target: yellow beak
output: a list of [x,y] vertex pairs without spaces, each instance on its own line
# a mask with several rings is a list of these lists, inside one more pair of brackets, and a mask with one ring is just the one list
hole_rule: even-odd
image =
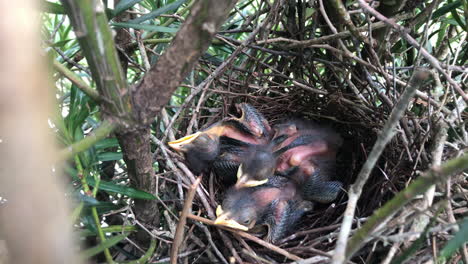
[[257,186],[262,185],[268,182],[268,179],[260,180],[254,180],[248,179],[248,175],[244,175],[240,177],[236,183],[235,187],[238,189],[248,187],[253,187]]
[[245,226],[240,224],[236,221],[231,219],[229,219],[230,213],[228,212],[224,213],[221,207],[222,206],[218,206],[216,211],[217,217],[217,219],[213,222],[217,225],[220,225],[244,231],[248,231],[250,229],[249,228]]
[[196,132],[196,133],[183,137],[174,141],[168,142],[168,145],[175,150],[180,152],[181,150],[182,152],[182,146],[190,143],[196,139],[201,133],[202,132]]

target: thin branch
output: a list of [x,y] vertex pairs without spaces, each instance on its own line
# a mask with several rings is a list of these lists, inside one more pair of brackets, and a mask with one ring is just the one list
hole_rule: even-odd
[[458,84],[453,80],[450,76],[442,67],[439,61],[433,56],[412,37],[409,35],[408,30],[392,21],[392,20],[387,18],[368,5],[364,0],[358,0],[361,7],[368,12],[373,15],[378,19],[384,22],[392,27],[399,32],[402,37],[411,45],[416,49],[420,50],[422,57],[423,55],[430,64],[441,73],[454,88],[463,98],[466,101],[468,101],[468,97]]
[[201,181],[201,177],[198,177],[194,184],[190,187],[189,192],[185,201],[177,226],[171,250],[171,259],[170,264],[177,264],[178,255],[178,251],[181,244],[183,240],[184,232],[187,216],[190,212],[195,194],[198,187]]
[[[166,129],[172,128],[173,125],[180,114],[195,97],[195,96],[211,83],[214,79],[223,74],[229,66],[231,66],[234,60],[238,58],[238,56],[248,45],[254,41],[257,35],[264,26],[268,23],[269,19],[265,19],[254,31],[252,31],[246,40],[241,43],[223,63],[219,66],[205,79],[192,90],[190,95],[185,99],[183,104],[173,116],[169,124]],[[161,141],[165,141],[167,135],[165,135]],[[277,1],[276,5],[277,4],[282,1]]]
[[444,181],[450,176],[454,175],[468,169],[468,155],[466,154],[460,157],[445,162],[442,166],[432,168],[410,184],[407,188],[400,192],[392,199],[374,213],[369,219],[355,234],[350,240],[346,252],[346,259],[349,259],[363,244],[365,240],[375,229],[378,226],[383,222],[391,215],[408,203],[416,196],[422,194],[434,184]]
[[190,16],[186,20],[164,53],[147,73],[139,84],[133,90],[133,105],[137,111],[139,120],[142,124],[147,124],[153,121],[153,119],[167,102],[174,91],[192,69],[194,65],[209,46],[213,37],[236,2],[236,0],[206,0],[204,1],[194,1]]
[[145,254],[138,259],[133,261],[127,262],[124,263],[127,264],[136,264],[147,263],[148,261],[152,256],[156,248],[157,242],[157,240],[156,239],[152,239],[149,247]]
[[[257,45],[274,43],[279,42],[285,42],[292,43],[286,47],[290,49],[301,47],[307,47],[311,45],[317,44],[321,44],[340,39],[346,38],[352,36],[351,31],[343,31],[337,33],[324,36],[313,39],[300,41],[301,40],[290,39],[281,37],[279,38],[275,38],[257,41],[255,44]],[[381,28],[386,27],[386,23],[379,21],[371,24],[371,29],[377,29]],[[396,16],[394,19],[398,21],[407,19],[412,16],[409,14],[402,14],[404,15]],[[368,31],[369,27],[368,25],[357,28],[357,31],[362,32]]]
[[56,70],[68,79],[87,95],[96,102],[100,102],[102,100],[101,99],[98,92],[89,86],[79,77],[72,71],[59,62],[55,60],[53,60],[53,65]]
[[115,116],[114,121],[123,123],[124,127],[129,127],[133,119],[130,115],[131,111],[130,97],[124,93],[128,88],[117,53],[103,3],[99,1],[83,0],[85,1],[61,0],[62,3],[71,21],[76,35],[91,70],[92,76],[100,95],[103,100],[102,106],[106,112],[111,113]]
[[240,236],[248,239],[269,249],[290,259],[295,260],[302,260],[302,258],[290,253],[285,250],[265,241],[247,233],[242,231],[232,229],[214,224],[214,221],[201,217],[191,214],[190,213],[187,217],[193,220],[202,222],[202,223],[210,225],[213,225],[219,228],[230,231]]
[[332,0],[331,3],[338,13],[339,14],[339,18],[344,21],[353,35],[361,41],[366,43],[369,44],[369,39],[360,33],[360,32],[353,23],[349,14],[347,11],[345,6],[341,0]]

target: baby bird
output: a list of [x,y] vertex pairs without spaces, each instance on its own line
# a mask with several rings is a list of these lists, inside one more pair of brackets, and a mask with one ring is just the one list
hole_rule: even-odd
[[282,153],[277,162],[277,171],[284,176],[289,178],[295,182],[300,188],[301,194],[304,199],[324,203],[332,202],[338,195],[342,185],[339,181],[330,181],[331,176],[335,174],[335,162],[336,153],[342,142],[341,137],[330,129],[317,126],[311,122],[303,120],[296,120],[276,127],[276,136],[281,136],[288,135],[288,139],[279,145]]
[[[330,129],[318,126],[309,121],[298,119],[279,124],[274,127],[275,133],[274,137],[267,146],[262,149],[253,151],[251,157],[244,160],[238,171],[238,180],[236,184],[237,188],[246,187],[251,187],[263,184],[268,181],[268,176],[273,175],[275,171],[284,176],[294,176],[293,179],[300,185],[307,183],[311,176],[315,171],[320,170],[320,174],[314,177],[317,182],[326,181],[333,172],[336,152],[341,145],[342,140],[337,134]],[[300,171],[294,171],[294,174],[289,173],[297,167]]]
[[271,128],[268,122],[264,116],[255,108],[249,104],[245,103],[241,103],[236,105],[237,111],[242,113],[241,117],[237,119],[246,126],[257,138],[261,138],[268,139],[270,138]]
[[277,153],[273,152],[273,148],[281,141],[287,137],[279,137],[272,141],[266,144],[252,144],[226,137],[221,137],[220,153],[213,163],[213,168],[216,174],[224,181],[227,186],[236,183],[238,188],[245,187],[253,187],[265,183],[269,175],[273,175],[276,168]]
[[243,157],[237,171],[237,179],[236,186],[237,188],[248,187],[253,187],[267,183],[269,177],[275,173],[279,156],[286,150],[273,151],[277,146],[287,139],[287,136],[278,136],[270,141],[268,144],[257,145],[251,148],[249,153]]
[[227,192],[221,206],[216,209],[217,217],[215,224],[221,225],[241,230],[247,231],[257,226],[266,225],[268,229],[266,240],[270,242],[275,243],[286,235],[294,226],[303,214],[312,209],[312,203],[304,200],[298,195],[297,186],[290,180],[286,178],[278,176],[272,176],[267,183],[256,187],[244,188],[231,187]]
[[254,108],[248,104],[243,103],[236,106],[241,113],[241,117],[237,118],[235,117],[227,118],[214,124],[203,130],[168,143],[171,148],[184,155],[188,165],[193,172],[198,174],[209,168],[215,159],[220,155],[221,141],[222,137],[233,139],[250,144],[261,144],[266,143],[271,131],[271,128],[261,114]]

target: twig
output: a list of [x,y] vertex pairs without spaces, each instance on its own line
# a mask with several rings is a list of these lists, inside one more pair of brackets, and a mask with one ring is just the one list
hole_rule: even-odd
[[369,44],[369,39],[368,39],[363,35],[360,32],[355,26],[351,19],[350,15],[347,11],[345,6],[341,0],[332,0],[331,3],[338,13],[339,14],[339,18],[344,21],[353,35],[361,41],[366,43]]
[[[382,262],[382,264],[390,264],[392,260],[395,255],[401,244],[401,242],[396,242],[398,243],[394,243],[388,252],[386,257],[385,258]],[[399,233],[400,236],[402,234],[404,229],[402,228],[400,228]]]
[[[435,130],[434,142],[433,146],[432,155],[432,166],[440,166],[441,164],[444,146],[448,135],[447,132],[447,126],[442,117],[437,122]],[[422,214],[419,218],[415,219],[412,227],[412,231],[418,232],[422,232],[425,228],[429,221],[429,216]],[[424,199],[420,207],[422,211],[432,205],[433,200],[435,192],[435,186],[431,186],[428,190],[424,195]]]
[[182,211],[177,226],[171,250],[171,259],[170,264],[176,264],[178,256],[178,250],[183,240],[184,232],[186,221],[187,215],[190,214],[190,209],[191,209],[196,190],[201,181],[201,177],[198,177],[195,182],[190,188]]
[[[255,29],[244,42],[241,43],[233,53],[202,82],[194,88],[189,96],[185,99],[183,104],[173,116],[167,128],[171,128],[180,114],[187,106],[199,92],[200,92],[207,86],[216,78],[222,74],[223,74],[227,67],[231,65],[238,56],[243,50],[247,46],[254,41],[257,35],[260,31],[269,21],[270,16],[266,19],[259,25]],[[167,136],[166,133],[161,141],[165,141]]]
[[272,264],[274,263],[270,261],[269,261],[266,259],[261,257],[256,254],[254,253],[256,252],[252,252],[246,249],[244,249],[243,248],[242,253],[254,259],[263,263]]
[[399,193],[382,207],[376,211],[374,213],[369,219],[355,234],[350,240],[346,252],[345,259],[349,259],[362,245],[367,237],[387,218],[412,200],[416,196],[425,192],[432,185],[441,182],[451,176],[468,169],[468,155],[465,155],[446,162],[441,167],[435,167],[429,170],[422,176],[412,182],[409,186]]
[[[286,47],[289,48],[307,47],[311,45],[317,44],[321,44],[339,39],[346,38],[352,36],[352,33],[349,31],[343,31],[338,33],[325,36],[313,39],[300,41],[298,40],[281,37],[258,41],[254,44],[260,45],[261,44],[266,44],[278,42],[285,42],[292,43]],[[379,21],[371,24],[371,29],[377,29],[385,27],[387,25],[383,22]],[[405,14],[400,16],[397,16],[393,19],[398,20],[404,20],[412,16],[411,15]],[[368,30],[368,26],[364,26],[357,28],[358,31],[363,32]]]
[[215,226],[232,232],[240,236],[248,239],[269,249],[290,259],[295,260],[301,260],[302,258],[290,253],[285,250],[265,241],[247,233],[242,231],[232,229],[214,224],[214,221],[201,217],[191,214],[190,213],[187,217],[193,220],[202,222],[202,223]]
[[468,97],[458,84],[453,80],[450,76],[441,66],[440,62],[434,57],[424,48],[412,37],[408,34],[406,29],[387,18],[368,5],[364,0],[357,0],[362,8],[373,15],[378,19],[384,22],[392,27],[399,32],[402,37],[410,44],[421,52],[421,55],[425,57],[428,62],[444,76],[447,80],[462,97],[466,101],[468,101]]
[[350,232],[357,202],[362,192],[363,187],[376,163],[384,149],[395,133],[395,129],[401,117],[406,110],[409,102],[414,95],[416,90],[421,86],[427,75],[421,72],[415,72],[412,77],[407,88],[406,88],[401,97],[393,109],[389,118],[383,128],[368,158],[362,168],[354,184],[350,188],[348,194],[349,198],[346,210],[344,216],[340,233],[337,243],[332,263],[337,264],[344,263],[345,259],[345,251],[347,243],[347,239]]
[[91,76],[91,74],[88,69],[87,69],[83,66],[77,62],[76,62],[70,58],[62,51],[58,48],[51,44],[49,44],[62,58],[64,61],[82,71],[88,75],[89,76]]
[[[182,254],[178,254],[178,256],[179,258],[186,257],[193,254],[199,252],[200,250],[196,249],[198,250],[193,250],[181,253]],[[150,262],[153,264],[166,264],[169,260],[170,262],[170,257],[166,257],[168,258],[163,258],[158,260],[154,262]]]
[[100,102],[102,100],[101,99],[98,92],[89,86],[80,78],[73,72],[69,69],[59,62],[55,60],[53,60],[53,65],[56,70],[68,79],[87,95],[91,98],[96,102]]

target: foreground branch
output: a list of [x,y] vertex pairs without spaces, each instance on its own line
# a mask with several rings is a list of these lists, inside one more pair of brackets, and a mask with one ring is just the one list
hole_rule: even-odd
[[200,184],[202,178],[198,177],[194,184],[190,187],[189,192],[185,201],[183,209],[177,225],[176,232],[174,236],[173,244],[171,250],[171,257],[170,264],[177,264],[178,255],[178,251],[183,239],[184,232],[187,216],[190,212],[195,194],[199,184]]
[[38,1],[22,0],[13,4],[7,1],[0,1],[0,9],[5,10],[0,19],[0,37],[2,41],[0,53],[0,122],[0,263],[39,263],[58,264],[65,263],[76,264],[81,263],[77,256],[76,250],[79,246],[73,244],[72,225],[69,221],[69,212],[67,202],[71,197],[65,195],[66,190],[60,181],[66,179],[61,174],[60,164],[54,164],[56,156],[54,133],[48,123],[52,114],[53,96],[47,79],[46,64],[40,50],[40,18]]
[[106,15],[104,6],[101,1],[85,0],[80,1],[66,0],[61,0],[74,28],[75,33],[91,70],[92,76],[100,96],[103,100],[101,105],[106,113],[108,118],[112,118],[115,122],[119,122],[124,127],[131,126],[132,122],[129,96],[124,96],[124,92],[127,91],[127,84],[122,70]]
[[237,1],[235,0],[206,0],[202,1],[197,1],[194,5],[189,16],[165,52],[145,76],[140,84],[137,85],[132,96],[134,100],[134,106],[137,110],[140,122],[144,124],[150,123],[163,106],[166,105],[171,95],[186,76],[192,69],[194,65],[209,46],[213,37],[225,19],[228,13],[233,7]]
[[355,234],[350,240],[346,252],[346,259],[348,259],[362,246],[366,239],[375,229],[379,224],[385,221],[385,219],[400,209],[418,195],[422,194],[430,188],[434,184],[444,181],[450,176],[461,172],[468,169],[468,156],[466,153],[465,155],[455,159],[453,159],[445,163],[440,167],[432,168],[423,175],[413,182],[405,189],[397,194],[393,199],[388,202],[382,207],[376,211],[374,213],[368,220]]
[[333,264],[345,263],[345,252],[347,241],[351,228],[357,202],[362,192],[362,190],[370,174],[384,149],[396,132],[395,129],[400,119],[405,112],[408,104],[418,88],[422,85],[424,80],[427,78],[427,74],[420,72],[415,72],[406,89],[392,111],[390,116],[383,128],[379,137],[361,170],[354,184],[351,186],[348,194],[349,198],[344,217],[342,223],[342,227],[338,239],[336,248],[334,253]]

